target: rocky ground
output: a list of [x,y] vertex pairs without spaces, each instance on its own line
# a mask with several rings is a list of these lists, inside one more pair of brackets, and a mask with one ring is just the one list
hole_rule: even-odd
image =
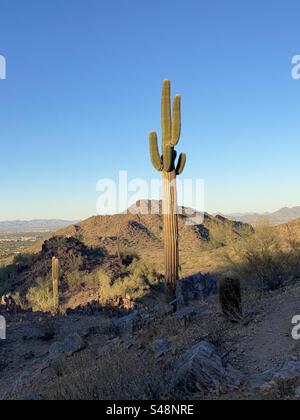
[[148,399],[152,398],[209,399],[300,399],[300,343],[292,338],[292,318],[300,312],[300,285],[294,285],[282,290],[266,294],[244,293],[245,319],[236,325],[224,319],[220,312],[217,295],[211,295],[204,300],[195,295],[193,299],[185,296],[186,304],[175,312],[172,305],[161,302],[150,308],[140,305],[135,310],[116,316],[102,312],[91,315],[76,312],[66,316],[53,317],[40,313],[20,313],[6,314],[8,323],[7,340],[0,342],[0,399]]

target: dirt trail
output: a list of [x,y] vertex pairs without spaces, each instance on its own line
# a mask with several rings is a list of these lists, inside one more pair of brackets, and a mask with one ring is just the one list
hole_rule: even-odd
[[234,350],[233,357],[235,363],[241,371],[248,374],[259,373],[279,365],[287,359],[295,357],[300,358],[300,341],[297,341],[292,338],[292,319],[296,314],[300,315],[300,286],[290,288],[273,293],[256,303],[258,312],[253,321],[247,326],[237,327],[233,329],[232,334]]

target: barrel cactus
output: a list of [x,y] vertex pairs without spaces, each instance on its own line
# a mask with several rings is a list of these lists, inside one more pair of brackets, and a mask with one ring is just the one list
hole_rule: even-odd
[[226,276],[220,280],[219,291],[220,302],[223,313],[225,317],[232,321],[238,321],[242,319],[243,315],[242,303],[241,288],[241,283],[239,279],[231,277]]

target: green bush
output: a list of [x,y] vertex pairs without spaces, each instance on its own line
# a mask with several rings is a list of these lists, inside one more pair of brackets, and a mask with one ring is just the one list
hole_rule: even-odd
[[20,254],[16,256],[15,255],[13,262],[13,264],[17,266],[21,269],[23,269],[27,268],[31,266],[34,260],[34,255],[30,254]]
[[36,286],[29,289],[26,296],[29,306],[34,311],[51,312],[53,308],[53,295],[51,285],[51,279],[42,280],[44,279],[38,279]]
[[82,287],[83,277],[82,273],[78,271],[74,271],[66,275],[66,280],[68,289],[71,293],[75,293],[80,291]]
[[68,289],[71,293],[75,293],[79,292],[83,289],[97,289],[99,285],[99,277],[97,272],[90,273],[86,273],[78,271],[74,271],[66,275],[66,280]]
[[114,281],[110,278],[108,274],[102,271],[98,272],[99,286],[99,292],[100,300],[104,303],[116,297],[120,297],[124,298],[127,296],[135,300],[143,297],[149,291],[151,287],[159,284],[159,277],[155,270],[150,268],[144,261],[135,259],[129,267],[130,274],[123,278],[121,277]]
[[28,308],[28,304],[24,298],[19,292],[17,292],[11,296],[14,301],[17,305],[17,306],[23,310],[27,310]]

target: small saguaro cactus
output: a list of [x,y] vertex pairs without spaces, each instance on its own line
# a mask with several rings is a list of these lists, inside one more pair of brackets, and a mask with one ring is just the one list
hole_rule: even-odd
[[178,229],[177,200],[176,177],[182,173],[185,167],[186,161],[186,153],[181,153],[176,163],[177,153],[174,148],[179,143],[181,132],[181,96],[176,94],[173,104],[173,116],[171,109],[171,84],[169,80],[163,81],[162,104],[162,155],[160,155],[158,144],[158,137],[156,132],[150,132],[150,153],[152,163],[155,169],[162,173],[163,183],[163,204],[162,208],[164,223],[165,268],[165,277],[167,284],[174,289],[178,280],[179,266]]
[[53,294],[53,313],[56,314],[59,312],[59,261],[56,257],[52,257],[52,274]]
[[238,321],[242,319],[243,313],[242,307],[241,286],[240,280],[236,278],[225,277],[220,280],[219,290],[220,302],[224,316],[232,321]]

